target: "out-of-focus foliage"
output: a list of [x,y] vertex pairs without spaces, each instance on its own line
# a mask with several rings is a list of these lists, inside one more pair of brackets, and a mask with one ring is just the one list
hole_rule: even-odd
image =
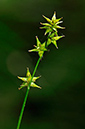
[[24,97],[26,89],[18,90],[18,88],[21,83],[21,81],[17,79],[17,75],[25,76],[26,72],[26,67],[30,67],[30,72],[32,73],[36,62],[38,58],[37,53],[28,53],[28,49],[31,49],[34,44],[36,43],[35,36],[37,35],[42,43],[43,43],[47,37],[43,36],[44,32],[43,30],[39,30],[39,22],[44,22],[46,21],[42,18],[42,14],[50,18],[52,17],[54,11],[56,11],[58,18],[64,16],[63,20],[64,22],[62,26],[66,26],[65,31],[61,30],[60,35],[64,33],[66,37],[58,41],[58,45],[59,49],[58,50],[52,45],[49,46],[50,51],[45,54],[40,64],[35,76],[42,75],[41,79],[37,81],[42,88],[42,90],[32,88],[30,91],[23,118],[21,129],[44,129],[42,128],[51,129],[85,129],[84,115],[85,117],[85,100],[84,102],[85,94],[85,86],[84,82],[85,78],[85,58],[84,60],[85,52],[85,38],[84,33],[85,23],[84,25],[85,17],[85,1],[73,0],[66,1],[60,0],[48,0],[50,1],[42,0],[11,0],[0,0],[0,75],[1,73],[0,80],[0,129],[15,129],[18,121],[19,114]]

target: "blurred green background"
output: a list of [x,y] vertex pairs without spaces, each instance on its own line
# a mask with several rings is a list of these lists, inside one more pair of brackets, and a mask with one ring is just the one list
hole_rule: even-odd
[[17,79],[17,75],[21,76],[25,76],[26,72],[26,67],[29,67],[31,72],[32,73],[38,57],[37,53],[28,53],[28,49],[32,49],[34,44],[36,43],[35,36],[38,35],[39,39],[43,42],[45,38],[43,35],[45,30],[39,30],[40,25],[39,22],[45,22],[44,17],[43,19],[42,14],[50,18],[52,17],[54,11],[56,11],[58,18],[63,16],[64,23],[61,25],[67,28],[59,31],[60,35],[65,34],[66,37],[58,41],[58,45],[59,49],[58,50],[51,44],[49,48],[50,50],[49,52],[45,53],[44,57],[41,62],[36,73],[37,77],[39,75],[43,76],[36,83],[41,86],[42,90],[34,88],[31,89],[29,95],[26,106],[22,122],[20,129],[44,129],[42,128],[49,129],[85,129],[85,79],[85,34],[84,30],[85,26],[85,1],[83,0],[52,0],[8,0],[0,0],[0,129],[16,129],[18,119],[20,111],[22,105],[26,90],[25,88],[19,91],[18,88],[22,82]]

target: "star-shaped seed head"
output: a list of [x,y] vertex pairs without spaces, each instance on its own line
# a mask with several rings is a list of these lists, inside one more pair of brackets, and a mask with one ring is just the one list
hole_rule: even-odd
[[63,22],[64,21],[59,21],[64,17],[62,17],[58,19],[56,19],[56,12],[54,12],[54,13],[51,20],[45,16],[43,14],[43,16],[48,23],[42,23],[40,22],[41,25],[45,25],[44,26],[39,28],[42,29],[46,29],[45,34],[45,35],[53,31],[57,31],[57,29],[65,29],[65,27],[62,27],[57,24],[59,24]]
[[51,43],[54,44],[57,49],[58,49],[57,42],[60,38],[65,37],[64,35],[60,36],[59,37],[56,31],[54,32],[48,36],[47,45],[47,46],[51,44]]
[[35,44],[34,46],[35,48],[31,50],[28,51],[31,52],[38,52],[39,57],[43,57],[44,51],[48,51],[47,50],[45,47],[45,42],[41,44],[41,43],[36,35],[37,47]]
[[[41,89],[42,88],[34,83],[39,77],[40,79],[40,76],[36,77],[33,77],[33,79],[29,70],[29,68],[27,68],[27,70],[26,77],[20,77],[18,76],[19,79],[23,81],[23,82],[20,86],[20,88],[18,88],[19,90],[23,88],[24,87],[28,87],[28,88],[32,87],[36,87]],[[30,85],[30,86],[29,87],[29,85]]]

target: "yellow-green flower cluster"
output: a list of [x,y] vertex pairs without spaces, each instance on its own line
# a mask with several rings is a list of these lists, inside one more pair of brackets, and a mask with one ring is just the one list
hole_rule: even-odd
[[62,21],[60,20],[64,17],[62,17],[58,19],[56,19],[56,12],[54,12],[54,13],[51,20],[43,15],[43,16],[48,23],[41,23],[40,21],[41,26],[42,25],[44,26],[39,28],[41,29],[45,29],[46,31],[45,30],[45,35],[49,34],[48,35],[47,38],[47,42],[41,43],[36,35],[37,45],[38,46],[34,45],[35,48],[31,50],[28,51],[31,52],[38,52],[39,57],[42,58],[45,51],[47,51],[47,50],[46,46],[47,48],[51,43],[55,45],[56,49],[57,47],[58,49],[57,42],[60,38],[65,37],[64,35],[60,36],[58,34],[58,30],[56,29],[65,29],[65,27],[62,27],[58,25],[64,21]]
[[[43,16],[47,22],[48,23],[41,23],[40,21],[41,26],[42,25],[44,26],[39,28],[41,29],[45,29],[45,34],[43,35],[48,35],[47,37],[47,41],[46,41],[43,43],[42,44],[36,35],[36,39],[37,45],[34,45],[35,48],[27,51],[32,52],[38,52],[39,58],[40,56],[39,60],[39,62],[41,58],[42,58],[45,51],[48,51],[47,48],[51,43],[55,45],[56,49],[57,47],[58,49],[57,42],[60,38],[65,37],[64,35],[60,36],[58,34],[58,29],[65,29],[65,27],[62,27],[58,25],[64,21],[61,21],[62,17],[58,19],[56,19],[56,12],[54,12],[54,13],[51,20],[45,16],[43,14]],[[34,87],[41,88],[41,87],[35,84],[35,81],[39,78],[40,78],[40,76],[38,77],[33,77],[35,76],[32,77],[30,73],[28,68],[27,67],[27,72],[26,77],[19,77],[19,76],[17,77],[23,81],[23,82],[19,89],[23,88],[24,87],[31,88],[29,87]]]
[[58,25],[64,21],[59,21],[64,17],[62,17],[58,19],[56,19],[56,12],[54,12],[54,15],[53,15],[51,20],[43,15],[43,16],[48,23],[41,23],[40,21],[41,26],[42,25],[44,26],[39,28],[42,29],[46,29],[45,34],[45,35],[48,34],[47,46],[51,44],[52,43],[57,47],[55,48],[59,48],[57,46],[57,42],[56,41],[63,37],[66,37],[64,35],[60,36],[58,36],[58,32],[57,29],[65,29],[65,27],[62,27]]
[[[41,87],[35,84],[35,82],[38,78],[40,78],[40,76],[37,77],[34,77],[32,78],[30,71],[29,71],[29,68],[27,68],[27,73],[26,73],[26,77],[20,77],[18,76],[19,79],[23,81],[22,85],[20,85],[20,88],[18,88],[19,90],[22,89],[23,87],[28,87],[29,89],[30,87],[36,87],[41,89]],[[30,84],[30,87],[29,87],[29,84]],[[30,83],[31,83],[31,84]]]
[[30,52],[38,52],[39,57],[41,57],[42,58],[45,50],[46,52],[47,50],[45,46],[46,43],[45,42],[41,44],[41,43],[36,35],[37,47],[35,44],[34,46],[35,48],[31,50],[27,50]]

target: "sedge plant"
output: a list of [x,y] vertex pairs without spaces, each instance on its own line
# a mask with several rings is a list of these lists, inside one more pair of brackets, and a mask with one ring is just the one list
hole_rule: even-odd
[[24,111],[24,110],[26,103],[28,95],[30,88],[31,87],[35,87],[40,89],[42,88],[35,83],[38,78],[39,80],[40,76],[36,77],[34,76],[38,67],[38,66],[40,62],[43,57],[45,51],[48,51],[48,46],[52,43],[58,50],[57,41],[63,37],[66,37],[63,35],[59,36],[58,33],[58,29],[65,29],[65,27],[61,27],[59,24],[63,22],[63,21],[60,20],[64,17],[62,17],[58,19],[56,17],[56,13],[55,11],[52,17],[52,19],[47,18],[46,16],[42,15],[43,17],[46,21],[46,23],[41,23],[41,22],[39,23],[43,26],[39,28],[41,29],[45,29],[45,31],[44,35],[47,35],[47,40],[42,43],[40,41],[38,37],[36,35],[36,45],[34,45],[34,48],[30,50],[27,51],[30,52],[37,52],[39,56],[39,57],[35,66],[34,70],[32,74],[30,72],[28,67],[27,70],[26,77],[19,77],[19,76],[17,77],[23,81],[24,82],[20,85],[19,90],[25,87],[27,88],[27,89],[23,103],[20,114],[18,121],[17,128],[15,129],[20,129],[20,127]]

